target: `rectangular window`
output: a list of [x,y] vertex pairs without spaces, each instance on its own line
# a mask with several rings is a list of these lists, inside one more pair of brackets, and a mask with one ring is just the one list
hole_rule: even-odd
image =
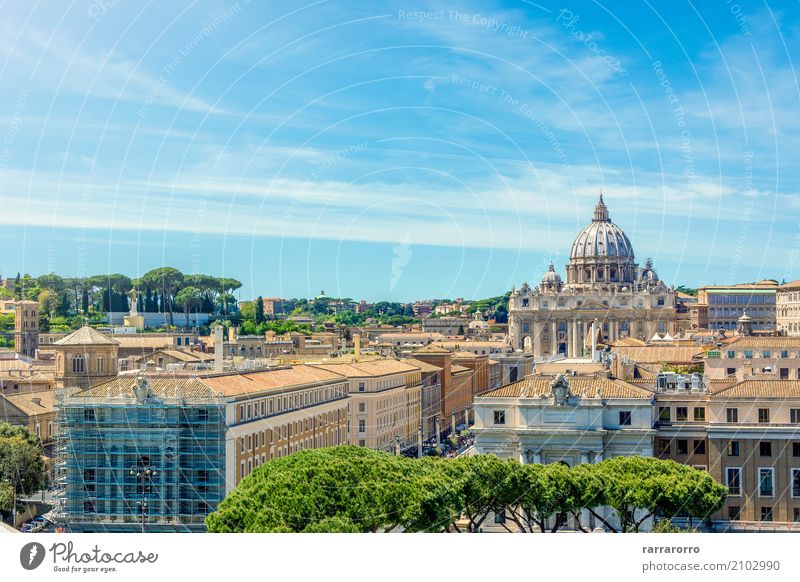
[[761,507],[760,516],[760,520],[763,522],[773,522],[773,508],[769,506],[764,506],[766,507]]
[[765,358],[771,358],[771,351],[763,351],[762,354],[763,354],[762,357]]
[[800,469],[796,468],[791,468],[791,477],[792,497],[796,498],[800,498]]
[[619,426],[627,426],[631,425],[631,411],[619,411]]
[[693,410],[694,421],[701,421],[699,422],[705,421],[705,407],[695,407]]
[[740,441],[729,441],[727,445],[727,456],[738,457],[740,453]]
[[788,351],[786,350],[782,350],[780,353],[780,357],[783,358],[788,358],[789,356]]
[[736,355],[735,351],[729,351],[731,350],[727,351],[727,358],[732,359],[733,359],[737,356]]
[[793,424],[799,424],[800,422],[800,409],[796,408],[792,408],[791,410],[790,408],[790,422]]
[[359,410],[360,414],[361,413],[365,412],[365,404],[364,402],[360,402],[358,406]]
[[505,412],[503,411],[494,411],[494,424],[505,424]]
[[759,408],[758,411],[758,422],[761,423],[769,423],[769,409],[767,408]]
[[752,359],[753,355],[753,352],[750,350],[745,350],[744,353],[744,358],[747,359]]
[[95,421],[95,413],[94,409],[84,409],[84,421],[88,421],[93,422]]
[[774,468],[759,468],[759,497],[772,497],[774,494]]
[[670,445],[671,441],[667,439],[659,439],[659,454],[669,454],[670,452]]
[[738,423],[738,408],[726,408],[726,419],[728,423]]
[[771,441],[763,441],[759,443],[760,457],[772,457],[772,445]]
[[733,506],[728,506],[728,517],[729,521],[736,521],[740,520],[740,515],[741,513],[740,506],[737,505]]
[[694,454],[696,454],[700,455],[705,454],[705,441],[703,440],[694,440]]
[[729,495],[737,496],[741,494],[741,468],[735,467],[727,467],[725,474],[725,484],[729,491]]
[[664,422],[668,422],[671,420],[671,416],[670,407],[659,407],[659,421]]
[[793,442],[792,445],[792,456],[795,457],[800,457],[800,442]]
[[363,382],[359,382],[358,387],[358,391],[360,392],[364,392],[365,390],[365,383]]
[[362,419],[358,421],[358,432],[360,433],[364,433],[365,431],[365,420]]
[[684,439],[680,439],[676,441],[677,449],[677,454],[688,454],[688,441]]
[[679,421],[686,421],[688,418],[688,407],[683,406],[685,407],[676,407],[676,420]]

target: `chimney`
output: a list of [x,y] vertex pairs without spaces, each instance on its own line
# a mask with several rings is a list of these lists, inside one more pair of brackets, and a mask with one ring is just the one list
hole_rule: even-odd
[[214,372],[223,372],[223,328],[220,326],[215,327],[213,332],[214,340]]

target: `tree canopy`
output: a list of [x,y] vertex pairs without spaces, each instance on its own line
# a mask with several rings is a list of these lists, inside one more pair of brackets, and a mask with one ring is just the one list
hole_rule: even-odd
[[22,495],[30,495],[41,489],[44,484],[44,465],[40,440],[24,427],[14,426],[7,423],[0,422],[0,511],[7,513],[11,512],[18,497]]
[[[587,531],[580,520],[581,511],[588,510],[611,531],[637,531],[646,520],[655,517],[669,518],[687,515],[705,519],[720,508],[728,491],[704,472],[669,461],[638,457],[622,457],[571,468],[563,464],[522,464],[485,454],[448,459],[436,458],[414,459],[357,447],[346,446],[298,452],[258,467],[205,520],[211,532],[294,532],[481,531],[488,517],[501,512],[507,517],[503,526],[511,532],[556,531],[564,524],[562,519],[550,519],[557,514],[572,514],[579,529]],[[599,507],[611,507],[617,519],[609,520]]]

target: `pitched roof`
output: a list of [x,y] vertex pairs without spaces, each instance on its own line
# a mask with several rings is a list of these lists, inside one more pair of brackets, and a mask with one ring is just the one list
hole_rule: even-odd
[[743,336],[734,341],[729,343],[728,346],[745,349],[750,348],[770,348],[777,349],[786,348],[784,349],[800,348],[800,337],[776,336]]
[[646,342],[630,337],[626,337],[614,341],[609,344],[614,347],[642,347],[646,346]]
[[405,358],[403,361],[408,363],[418,368],[423,372],[441,372],[442,368],[415,358]]
[[88,326],[84,326],[74,332],[57,341],[54,345],[119,345],[119,342]]
[[455,364],[454,364],[452,365],[451,366],[451,374],[461,373],[467,371],[472,371],[471,368],[466,367]]
[[420,369],[406,361],[402,361],[389,358],[383,358],[374,360],[349,363],[317,364],[309,364],[309,366],[326,370],[348,377],[356,377],[354,378],[383,376],[392,374],[414,372]]
[[228,374],[203,377],[202,382],[208,387],[225,396],[230,396],[267,391],[274,391],[312,384],[339,381],[344,381],[343,375],[313,366],[307,365],[299,365],[290,367],[244,374]]
[[[221,395],[208,386],[199,377],[179,376],[159,376],[147,375],[151,394],[163,398],[186,398],[211,399]],[[85,390],[73,392],[69,398],[89,398],[93,399],[116,398],[136,398],[133,389],[137,382],[136,376],[128,375],[118,377]]]
[[[577,375],[575,376],[566,376],[571,392],[576,395],[581,395],[585,394],[589,397],[593,397],[599,387],[601,398],[626,398],[649,399],[653,397],[653,392],[644,388],[636,386],[618,379],[611,379],[601,375]],[[488,392],[482,393],[480,397],[497,397],[520,398],[524,391],[531,398],[551,395],[551,385],[556,375],[530,375],[518,381]]]
[[725,398],[800,398],[800,380],[760,379],[748,379],[736,383],[731,386],[712,393],[712,397]]
[[4,398],[12,405],[24,413],[29,416],[46,413],[54,411],[55,398],[56,394],[54,390],[40,390],[33,392],[25,392],[1,396],[0,398]]
[[697,361],[703,356],[703,349],[696,346],[647,346],[643,347],[623,346],[614,346],[611,351],[630,361],[640,363],[688,363]]
[[[182,376],[147,374],[151,393],[158,396],[168,398],[207,398],[226,397],[273,391],[326,382],[344,381],[344,377],[338,374],[311,366],[301,365],[288,368],[281,368],[250,373],[235,373],[201,376]],[[137,381],[136,376],[125,375],[72,395],[79,398],[110,398],[117,397],[134,398],[133,388]]]
[[413,353],[422,354],[449,354],[450,351],[442,347],[432,344],[428,345],[414,351]]
[[454,359],[470,359],[470,360],[479,358],[480,357],[471,352],[465,351],[457,351],[452,354]]

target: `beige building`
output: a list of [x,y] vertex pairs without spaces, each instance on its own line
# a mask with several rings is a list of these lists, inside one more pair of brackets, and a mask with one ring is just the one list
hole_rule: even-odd
[[739,318],[745,315],[752,317],[752,330],[767,332],[775,330],[776,320],[776,294],[779,282],[769,279],[754,283],[702,287],[697,290],[697,301],[689,306],[690,312],[691,329],[701,329],[722,330],[733,332],[737,330]]
[[347,444],[348,383],[346,378],[334,372],[307,366],[294,366],[248,374],[234,374],[210,376],[202,379],[203,383],[226,398],[226,419],[229,427],[226,439],[226,489],[230,489],[262,463],[303,450]]
[[105,381],[117,375],[117,366],[119,342],[88,326],[85,326],[61,339],[54,344],[55,356],[55,379],[57,387],[73,387],[86,388]]
[[[670,460],[702,470],[708,470],[709,462],[708,430],[710,393],[699,375],[695,375],[687,380],[682,378],[680,385],[675,381],[666,382],[656,390],[655,417],[657,434],[655,440],[654,457]],[[677,377],[672,374],[664,376]]]
[[729,488],[729,494],[725,505],[715,518],[721,526],[732,530],[777,529],[800,529],[800,380],[745,380],[713,394],[710,399],[708,436],[709,444],[709,471],[714,478]]
[[0,395],[0,420],[13,425],[23,426],[40,438],[44,449],[46,457],[52,457],[52,441],[54,434],[55,411],[54,407],[56,392],[51,389],[33,391],[20,390]]
[[552,264],[542,279],[540,286],[532,288],[525,282],[520,289],[513,289],[509,303],[509,332],[513,348],[532,352],[537,358],[561,355],[574,358],[584,356],[590,348],[592,323],[597,322],[596,332],[599,340],[606,343],[627,337],[648,340],[657,336],[677,336],[689,327],[689,313],[678,300],[675,290],[666,286],[657,276],[649,258],[642,269],[636,262],[632,245],[624,231],[610,220],[608,210],[601,195],[590,224],[577,235],[572,246],[564,284]]
[[348,381],[349,401],[349,444],[379,450],[393,451],[397,443],[404,448],[416,444],[421,423],[422,393],[422,369],[407,362],[387,358],[361,362],[334,364],[317,364],[310,367],[326,370],[346,377]]
[[710,379],[734,378],[741,380],[755,377],[800,380],[800,337],[767,336],[763,337],[753,336],[744,336],[706,352],[705,357],[705,372]]
[[776,329],[784,335],[793,336],[800,336],[800,280],[796,280],[779,286],[776,292]]
[[37,301],[24,300],[16,303],[15,308],[14,351],[30,357],[35,357],[39,342],[39,305]]

